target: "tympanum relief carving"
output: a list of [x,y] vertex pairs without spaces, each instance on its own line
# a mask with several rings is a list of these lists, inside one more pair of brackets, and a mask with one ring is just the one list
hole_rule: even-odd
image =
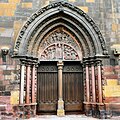
[[57,30],[53,32],[49,35],[47,37],[41,44],[39,48],[39,51],[38,52],[40,60],[80,60],[81,57],[82,59],[82,55],[80,47],[78,43],[68,34],[63,31],[62,31]]

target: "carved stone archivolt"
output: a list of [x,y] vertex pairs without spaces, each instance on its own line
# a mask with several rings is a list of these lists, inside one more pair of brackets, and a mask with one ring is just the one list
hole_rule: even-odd
[[[29,40],[33,38],[32,34],[36,33],[38,29],[42,27],[46,24],[47,26],[48,19],[52,21],[49,24],[51,28],[52,24],[56,24],[52,22],[54,22],[55,18],[56,18],[60,15],[55,15],[59,13],[61,16],[61,14],[64,15],[60,18],[58,19],[65,18],[66,22],[71,24],[76,28],[71,28],[75,30],[77,29],[81,30],[80,29],[84,28],[86,32],[88,32],[91,38],[86,42],[91,43],[91,45],[87,47],[92,47],[90,49],[92,50],[93,48],[93,51],[90,51],[92,52],[87,54],[90,55],[93,53],[94,53],[93,55],[97,54],[100,55],[107,55],[107,49],[105,44],[105,40],[104,40],[100,31],[95,23],[88,15],[78,8],[66,2],[61,1],[59,2],[55,2],[35,12],[27,21],[22,28],[18,36],[16,43],[15,42],[14,53],[16,55],[20,55],[27,54],[26,49],[29,45]],[[38,32],[40,33],[44,32],[44,30],[45,28]],[[79,22],[79,23],[74,22],[74,24],[71,22],[75,21],[75,20]],[[58,33],[57,36],[59,37],[61,33]],[[87,49],[89,53],[89,50],[86,46],[86,48],[83,49]],[[70,27],[72,26],[68,24],[69,28]],[[89,35],[85,33],[87,37]],[[79,26],[81,23],[82,27]],[[61,19],[60,22],[61,23],[62,23]],[[78,35],[80,35],[79,32]],[[85,41],[84,44],[86,44]],[[51,14],[46,14],[49,13]],[[67,17],[68,14],[68,19]],[[75,17],[78,16],[77,18]],[[90,40],[90,42],[89,42],[88,41]],[[33,44],[35,44],[34,42]],[[45,17],[42,17],[43,16]],[[54,20],[53,19],[54,17]],[[71,19],[73,20],[70,20]],[[84,45],[83,46],[84,48]]]

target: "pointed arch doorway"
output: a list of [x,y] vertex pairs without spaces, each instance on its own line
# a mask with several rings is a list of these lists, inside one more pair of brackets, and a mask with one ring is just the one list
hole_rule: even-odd
[[[19,106],[23,105],[29,107],[30,111],[34,111],[34,114],[36,114],[36,106],[38,113],[46,112],[57,112],[57,115],[61,116],[65,115],[65,111],[71,112],[84,111],[86,115],[91,115],[96,117],[105,115],[103,99],[103,93],[102,86],[103,88],[102,80],[103,82],[102,71],[102,65],[105,64],[105,60],[108,56],[106,45],[101,33],[96,25],[92,19],[88,15],[78,8],[66,2],[62,2],[53,3],[37,11],[28,19],[22,28],[15,43],[13,55],[16,59],[17,57],[20,61],[20,93]],[[84,103],[84,108],[83,110],[82,107]],[[83,101],[83,95],[84,97],[84,102]]]

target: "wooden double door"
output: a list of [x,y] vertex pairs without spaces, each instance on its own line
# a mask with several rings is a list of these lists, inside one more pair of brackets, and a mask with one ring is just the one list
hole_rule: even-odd
[[[55,114],[57,113],[58,101],[59,98],[58,93],[58,89],[59,85],[58,80],[58,71],[57,62],[50,61],[48,62],[40,62],[40,64],[38,68],[38,74],[37,72],[38,77],[37,86],[37,113],[40,114]],[[83,112],[83,96],[84,91],[83,86],[83,77],[82,64],[80,64],[80,62],[75,61],[77,62],[66,61],[64,64],[62,73],[62,77],[63,89],[62,87],[63,95],[64,107],[66,114],[72,113],[76,113]]]

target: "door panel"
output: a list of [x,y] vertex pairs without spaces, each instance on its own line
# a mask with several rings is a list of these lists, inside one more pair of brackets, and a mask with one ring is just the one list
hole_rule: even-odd
[[82,75],[83,77],[82,66],[79,64],[81,63],[73,62],[67,62],[64,64],[63,75],[63,99],[65,103],[65,111],[72,111],[70,112],[78,111],[82,111],[83,109],[83,92],[84,94],[83,87],[83,79]]
[[56,112],[57,108],[58,92],[58,87],[57,72],[57,66],[56,64],[58,63],[51,63],[53,64],[46,62],[45,61],[45,65],[42,61],[38,69],[38,94],[37,98],[38,102],[38,107],[37,111],[42,113],[43,112]]
[[[57,111],[58,97],[59,99],[58,92],[58,73],[57,62],[53,62],[53,61],[51,62],[41,62],[38,68],[38,74],[37,97],[37,101],[38,105],[37,108],[37,112],[42,114],[42,113],[46,114],[47,113],[56,113]],[[83,92],[84,94],[83,87],[83,77],[82,64],[81,66],[80,62],[71,62],[66,61],[65,63],[64,61],[63,74],[63,96],[65,111],[68,113],[72,112],[76,113],[82,111],[83,111]]]

